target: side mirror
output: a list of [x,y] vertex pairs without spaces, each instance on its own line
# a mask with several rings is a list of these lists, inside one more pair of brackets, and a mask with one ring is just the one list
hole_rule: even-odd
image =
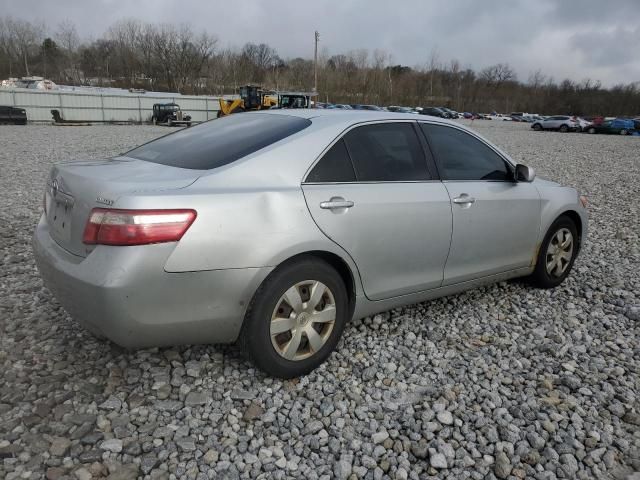
[[525,165],[521,164],[517,164],[515,171],[515,177],[516,181],[521,182],[532,182],[535,178],[536,175],[534,169]]

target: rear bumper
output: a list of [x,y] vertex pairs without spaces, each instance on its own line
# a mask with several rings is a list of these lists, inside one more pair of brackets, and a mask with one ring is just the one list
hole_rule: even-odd
[[45,284],[72,317],[95,334],[106,337],[120,346],[134,348],[203,343],[229,343],[236,340],[241,328],[245,310],[256,289],[272,269],[270,267],[169,273],[163,268],[175,245],[171,243],[131,247],[98,246],[88,257],[78,257],[61,248],[50,236],[46,221],[41,218],[33,238],[33,248],[38,268]]

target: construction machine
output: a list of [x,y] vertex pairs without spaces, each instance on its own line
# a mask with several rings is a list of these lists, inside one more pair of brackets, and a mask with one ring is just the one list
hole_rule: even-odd
[[219,100],[220,108],[217,115],[219,117],[247,111],[254,111],[275,108],[309,108],[312,97],[316,96],[316,93],[294,92],[282,92],[266,90],[258,86],[248,85],[240,87],[239,92],[240,98],[229,100],[221,98]]

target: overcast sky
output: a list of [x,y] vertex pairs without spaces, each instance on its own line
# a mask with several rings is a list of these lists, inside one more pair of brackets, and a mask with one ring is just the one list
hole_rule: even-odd
[[321,48],[331,55],[355,49],[382,49],[392,55],[393,62],[411,66],[426,64],[434,50],[442,61],[457,59],[462,65],[478,69],[500,62],[507,62],[514,67],[520,80],[526,81],[531,72],[539,69],[557,81],[566,78],[581,80],[588,78],[600,80],[606,85],[640,81],[640,0],[346,0],[129,0],[0,0],[0,14],[36,21],[44,21],[52,31],[58,22],[68,19],[75,23],[82,37],[98,37],[118,19],[131,17],[150,22],[189,23],[197,30],[205,29],[219,38],[219,47],[240,46],[247,42],[264,42],[276,48],[281,57],[303,56],[309,58],[313,56],[313,30],[318,29],[321,35]]

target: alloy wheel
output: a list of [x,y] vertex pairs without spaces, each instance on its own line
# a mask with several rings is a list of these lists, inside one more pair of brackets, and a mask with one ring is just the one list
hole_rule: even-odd
[[562,276],[567,269],[572,259],[574,246],[573,240],[573,236],[569,229],[565,228],[560,228],[551,239],[548,246],[546,254],[546,270],[549,275],[557,278]]
[[297,361],[306,359],[320,351],[330,337],[336,321],[336,305],[334,296],[330,289],[320,281],[312,280],[299,282],[287,289],[278,301],[271,317],[270,330],[271,341],[274,348],[279,355],[288,360]]

